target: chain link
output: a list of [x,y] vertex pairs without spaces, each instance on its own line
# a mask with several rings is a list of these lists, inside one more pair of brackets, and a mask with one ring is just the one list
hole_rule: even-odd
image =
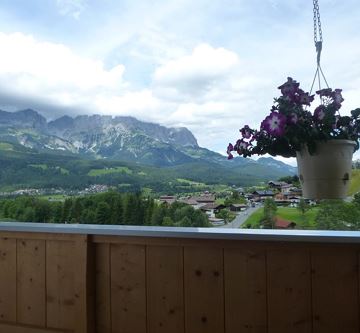
[[[316,47],[317,43],[318,42],[322,42],[323,40],[322,35],[322,31],[320,18],[320,14],[318,0],[313,0],[313,7],[314,19],[313,17],[314,23],[314,42]],[[319,41],[318,39],[319,36]]]

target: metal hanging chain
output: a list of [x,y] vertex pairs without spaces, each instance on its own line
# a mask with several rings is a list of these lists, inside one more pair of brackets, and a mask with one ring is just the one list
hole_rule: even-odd
[[[313,7],[314,19],[313,17],[314,23],[314,39],[315,47],[317,47],[318,43],[322,43],[323,40],[322,35],[322,31],[321,24],[319,7],[318,0],[313,0]],[[319,34],[319,41],[318,38],[318,32]]]
[[318,78],[318,82],[319,90],[321,89],[321,77],[322,77],[328,89],[330,87],[329,86],[322,70],[320,63],[322,47],[323,42],[322,31],[320,16],[320,12],[319,7],[318,0],[313,0],[313,11],[314,17],[313,15],[314,29],[314,42],[316,50],[317,56],[317,66],[314,78],[312,84],[310,92],[311,95],[315,82],[316,78]]

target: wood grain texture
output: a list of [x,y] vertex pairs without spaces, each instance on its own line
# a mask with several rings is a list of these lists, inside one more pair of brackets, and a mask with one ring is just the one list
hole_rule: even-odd
[[18,325],[6,324],[0,323],[0,332],[3,333],[73,333],[73,331],[67,330],[62,330],[45,328],[41,328],[25,326]]
[[146,314],[145,257],[145,246],[139,245],[111,245],[111,307],[112,329],[112,333],[146,333]]
[[267,251],[267,280],[268,302],[268,333],[276,333],[299,332],[303,333],[311,332],[311,290],[310,267],[310,257],[309,252],[305,249],[301,250],[288,248],[284,251],[283,249]]
[[184,333],[184,311],[183,288],[183,249],[180,247],[150,246],[147,249],[147,303],[148,333],[159,333],[163,332]]
[[0,321],[16,322],[16,239],[0,238]]
[[267,333],[267,309],[266,286],[266,269],[265,250],[254,247],[243,249],[225,249],[224,255],[225,279],[225,307],[226,329],[226,333],[236,333],[240,332],[247,333]]
[[45,327],[46,323],[46,308],[45,299],[46,295],[45,268],[45,241],[43,240],[18,239],[17,242],[17,322],[22,324],[35,325],[41,327]]
[[358,255],[355,251],[341,249],[327,250],[320,249],[312,252],[311,260],[312,266],[312,286],[313,310],[314,314],[313,319],[314,333],[327,333],[344,332],[348,333],[359,332],[359,322],[358,265],[359,260]]
[[96,331],[104,333],[111,333],[111,284],[110,251],[110,244],[96,244],[96,311]]
[[74,254],[74,242],[54,241],[46,241],[46,284],[47,288],[46,292],[47,318],[47,327],[67,329],[73,329],[75,324],[74,307],[75,303],[74,286],[74,277],[76,269]]
[[184,272],[185,304],[185,331],[188,333],[219,333],[224,332],[224,304],[223,271],[223,249],[202,247],[186,247],[184,250]]

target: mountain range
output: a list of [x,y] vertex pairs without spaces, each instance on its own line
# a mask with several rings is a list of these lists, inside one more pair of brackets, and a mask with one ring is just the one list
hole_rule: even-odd
[[50,121],[37,112],[31,109],[14,112],[0,111],[0,142],[19,145],[33,152],[53,154],[66,154],[91,159],[102,159],[127,162],[156,167],[175,167],[197,163],[225,169],[224,172],[231,172],[235,169],[239,168],[246,174],[266,179],[295,174],[296,168],[269,157],[263,157],[256,160],[238,157],[230,161],[220,154],[199,146],[195,137],[188,129],[183,127],[175,128],[170,128],[157,124],[140,121],[132,117],[93,115],[81,115],[74,117],[66,116]]

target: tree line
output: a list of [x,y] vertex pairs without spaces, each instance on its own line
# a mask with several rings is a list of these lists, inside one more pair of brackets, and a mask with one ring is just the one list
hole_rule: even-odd
[[51,201],[32,196],[23,196],[12,199],[5,199],[0,201],[0,218],[10,220],[25,222],[56,223],[104,224],[121,225],[177,226],[188,227],[206,227],[210,226],[206,215],[202,212],[188,205],[176,202],[170,205],[160,204],[150,197],[145,197],[138,193],[128,193],[109,192],[105,193],[80,197],[67,198],[65,201]]

